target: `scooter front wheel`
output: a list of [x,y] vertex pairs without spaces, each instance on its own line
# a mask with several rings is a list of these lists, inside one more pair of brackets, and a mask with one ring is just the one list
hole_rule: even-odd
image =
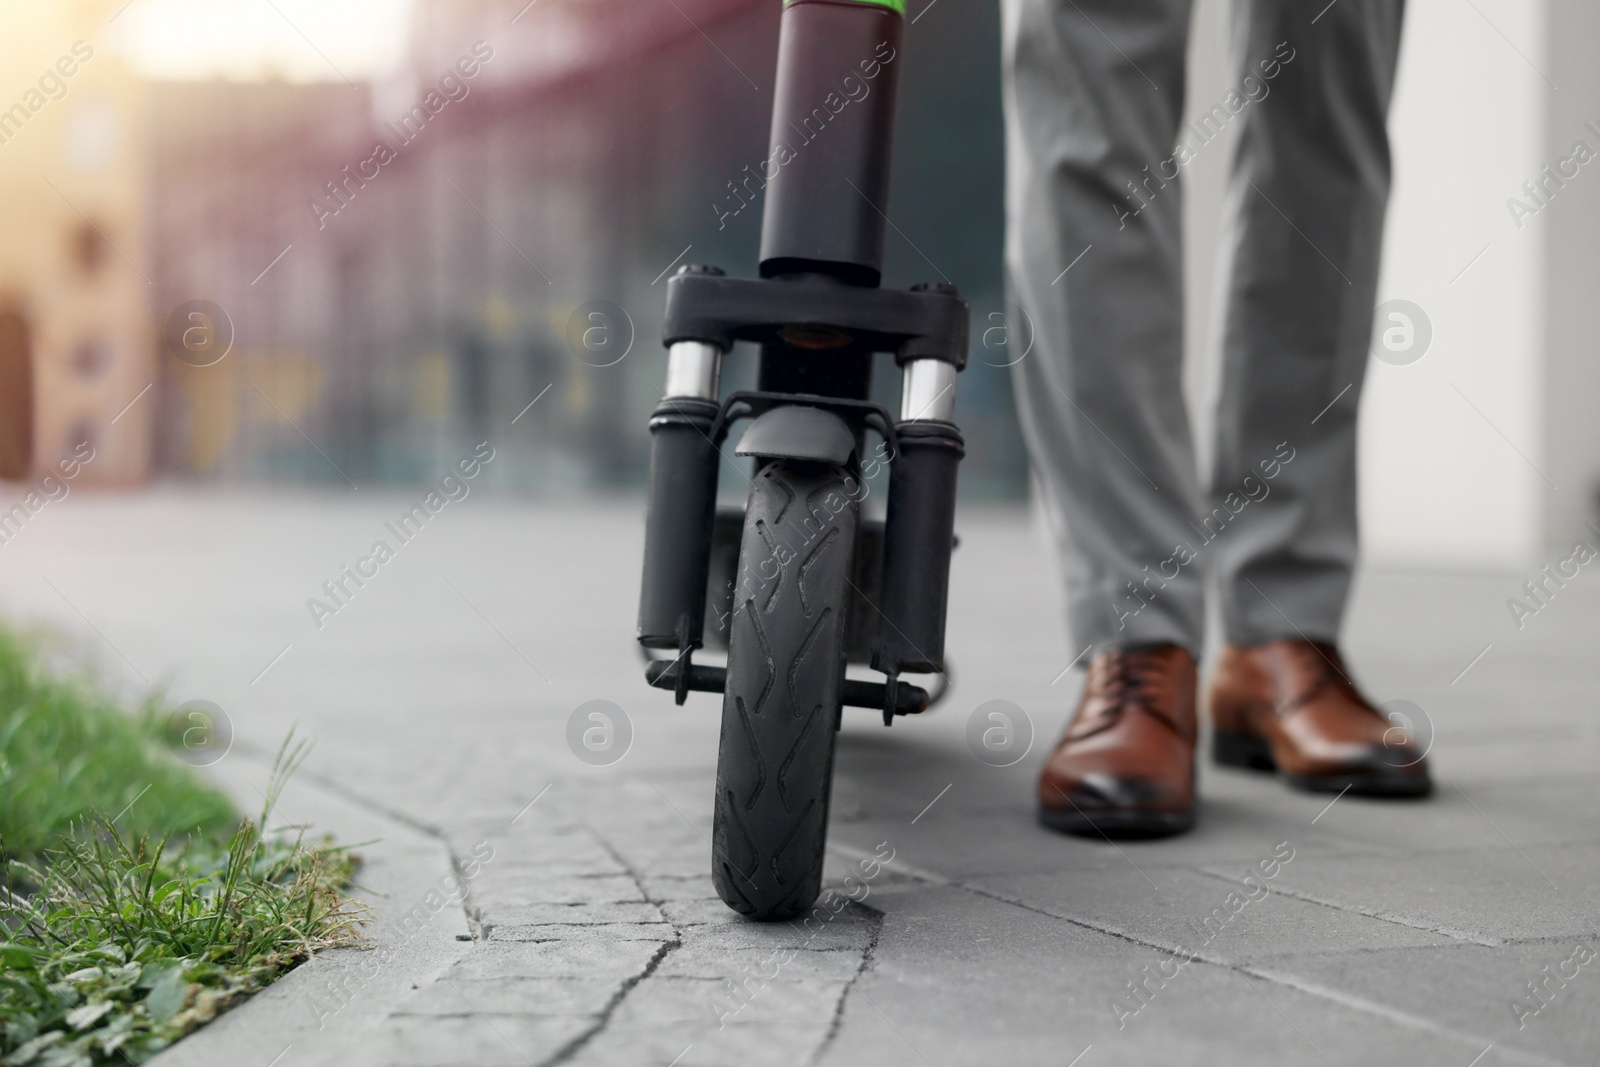
[[760,920],[786,920],[806,910],[820,894],[830,795],[834,746],[844,679],[848,581],[856,540],[859,501],[848,489],[859,484],[837,465],[784,460],[767,463],[755,477],[745,517],[736,583],[717,773],[713,839],[713,881],[721,898],[734,910]]

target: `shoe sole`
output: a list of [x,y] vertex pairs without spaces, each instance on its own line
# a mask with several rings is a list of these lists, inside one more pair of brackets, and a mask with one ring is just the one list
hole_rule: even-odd
[[1043,826],[1062,833],[1092,838],[1104,837],[1130,839],[1165,837],[1185,832],[1193,827],[1195,820],[1194,809],[1173,813],[1128,811],[1122,810],[1087,813],[1077,810],[1063,811],[1042,806],[1038,810],[1038,820]]
[[1218,765],[1275,774],[1289,786],[1305,792],[1338,793],[1349,792],[1356,795],[1386,798],[1418,798],[1430,795],[1434,788],[1427,774],[1366,772],[1328,775],[1303,775],[1279,771],[1268,744],[1262,739],[1248,735],[1214,732],[1212,740],[1212,761]]

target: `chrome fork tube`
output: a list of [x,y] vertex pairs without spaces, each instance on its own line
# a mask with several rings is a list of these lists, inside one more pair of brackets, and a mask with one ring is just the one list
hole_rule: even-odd
[[900,417],[900,421],[916,421],[925,420],[953,422],[957,368],[952,364],[938,359],[916,359],[904,364]]
[[715,401],[719,396],[722,350],[717,346],[707,342],[687,340],[673,343],[669,348],[665,398],[689,397]]

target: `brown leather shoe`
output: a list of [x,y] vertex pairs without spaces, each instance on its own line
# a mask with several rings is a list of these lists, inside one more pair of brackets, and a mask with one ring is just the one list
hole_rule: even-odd
[[1214,671],[1210,688],[1210,712],[1214,728],[1213,759],[1218,764],[1277,772],[1289,785],[1305,790],[1396,797],[1425,796],[1433,789],[1424,754],[1410,734],[1389,722],[1356,688],[1335,645],[1287,638],[1255,646],[1226,645]]
[[1052,829],[1088,836],[1157,836],[1187,831],[1194,823],[1194,753],[1197,737],[1195,660],[1189,651],[1172,643],[1104,652],[1092,659],[1078,711],[1042,770],[1039,783],[1040,821]]

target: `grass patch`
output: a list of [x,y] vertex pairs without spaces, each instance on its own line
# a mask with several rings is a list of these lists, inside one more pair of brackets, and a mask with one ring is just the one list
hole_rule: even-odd
[[86,818],[103,814],[132,836],[194,833],[225,840],[240,820],[228,798],[171,755],[166,744],[163,709],[152,699],[135,714],[127,714],[109,694],[85,679],[52,677],[41,668],[37,645],[43,636],[30,640],[0,628],[0,841],[13,858],[37,857]]
[[40,670],[27,642],[0,630],[0,866],[0,1063],[8,1067],[82,1067],[113,1062],[141,1063],[324,947],[357,943],[361,909],[342,895],[356,862],[348,851],[298,833],[262,832],[279,791],[309,752],[309,742],[286,739],[273,769],[260,819],[241,819],[227,799],[164,749],[165,718],[153,704],[132,716],[90,683],[52,678]]

